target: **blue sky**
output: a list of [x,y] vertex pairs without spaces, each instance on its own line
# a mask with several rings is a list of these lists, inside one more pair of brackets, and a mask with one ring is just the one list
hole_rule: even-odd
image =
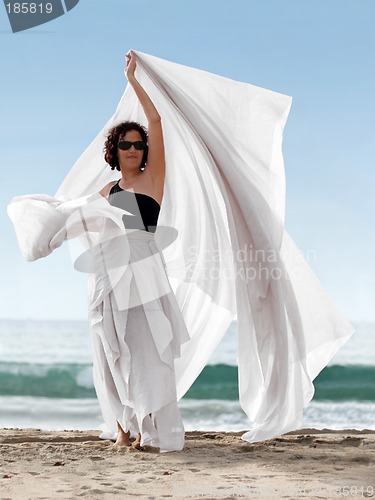
[[124,55],[130,48],[293,96],[293,104],[284,135],[284,154],[287,186],[286,209],[286,228],[304,254],[311,251],[316,257],[310,264],[334,301],[352,321],[375,321],[375,238],[374,233],[375,191],[374,147],[375,143],[375,104],[373,96],[375,85],[375,4],[373,0],[234,0],[230,2],[219,0],[146,0],[135,2],[123,0],[80,0],[79,4],[67,14],[49,23],[25,32],[12,34],[2,3],[0,7],[1,173],[1,235],[2,277],[0,287],[0,318],[83,319],[87,317],[86,276],[73,270],[67,248],[61,248],[45,259],[31,263],[24,262],[20,256],[12,226],[6,214],[6,205],[13,196],[30,193],[54,193],[70,168],[113,113],[126,85],[123,70]]

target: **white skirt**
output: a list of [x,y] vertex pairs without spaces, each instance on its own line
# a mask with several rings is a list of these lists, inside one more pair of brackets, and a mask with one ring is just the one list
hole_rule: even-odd
[[127,231],[130,254],[129,263],[122,277],[96,307],[90,311],[91,336],[93,351],[93,379],[104,422],[100,427],[102,439],[115,439],[117,435],[117,420],[125,432],[130,431],[130,438],[141,433],[141,445],[148,445],[160,448],[160,452],[179,451],[183,449],[185,433],[177,402],[174,358],[180,356],[181,344],[190,339],[182,314],[168,280],[163,257],[155,242],[155,234],[140,230]]

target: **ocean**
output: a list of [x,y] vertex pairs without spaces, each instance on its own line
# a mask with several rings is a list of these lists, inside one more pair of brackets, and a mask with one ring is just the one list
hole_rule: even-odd
[[[102,421],[92,379],[91,347],[88,323],[83,321],[34,321],[1,320],[0,325],[0,428],[15,427],[29,427],[50,430],[75,429],[96,429]],[[315,397],[304,411],[304,427],[339,429],[375,429],[375,323],[353,323],[356,332],[314,381]],[[241,431],[249,429],[249,420],[239,405],[238,398],[236,355],[236,322],[233,322],[211,359],[189,391],[178,403],[186,431],[201,430]]]

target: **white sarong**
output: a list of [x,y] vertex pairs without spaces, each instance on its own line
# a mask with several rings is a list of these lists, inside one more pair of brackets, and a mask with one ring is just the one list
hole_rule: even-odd
[[[181,345],[190,338],[174,294],[169,284],[161,254],[156,244],[154,234],[139,230],[132,230],[126,235],[129,246],[129,264],[121,278],[105,297],[96,298],[91,304],[91,335],[93,346],[93,370],[95,387],[104,420],[102,438],[115,438],[117,431],[116,419],[125,431],[130,431],[130,436],[134,437],[140,432],[142,437],[140,445],[148,445],[160,448],[160,452],[182,450],[184,445],[184,429],[177,403],[174,358],[180,356]],[[99,291],[94,282],[93,290]]]

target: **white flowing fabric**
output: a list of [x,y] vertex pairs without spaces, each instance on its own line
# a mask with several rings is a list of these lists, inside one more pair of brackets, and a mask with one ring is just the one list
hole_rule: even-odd
[[[240,404],[251,421],[250,429],[241,438],[254,443],[301,427],[303,411],[315,392],[312,381],[353,333],[353,328],[332,302],[284,228],[285,185],[282,152],[282,134],[291,104],[291,97],[137,52],[137,77],[150,96],[162,117],[167,163],[164,195],[155,240],[163,256],[164,267],[187,330],[176,320],[182,331],[172,333],[175,339],[174,364],[178,400],[184,395],[202,370],[233,319],[237,316],[239,393]],[[94,195],[107,183],[120,177],[105,164],[102,151],[107,132],[113,125],[126,120],[135,120],[147,126],[147,122],[132,87],[128,85],[113,116],[72,168],[53,199],[44,195],[15,198],[9,208],[23,255],[30,260],[46,255],[68,238],[65,230],[60,228],[68,222],[60,213],[72,213],[72,208],[94,206],[94,215],[108,216],[117,235],[121,225],[120,213]],[[162,230],[164,228],[175,228],[177,237],[171,242]],[[105,414],[114,410],[101,407],[108,431],[114,430]],[[97,296],[103,296],[104,284],[96,282],[94,289]],[[104,235],[94,242],[109,240],[108,232]],[[91,238],[96,229],[85,228]],[[166,291],[157,293],[158,297],[171,295]]]

